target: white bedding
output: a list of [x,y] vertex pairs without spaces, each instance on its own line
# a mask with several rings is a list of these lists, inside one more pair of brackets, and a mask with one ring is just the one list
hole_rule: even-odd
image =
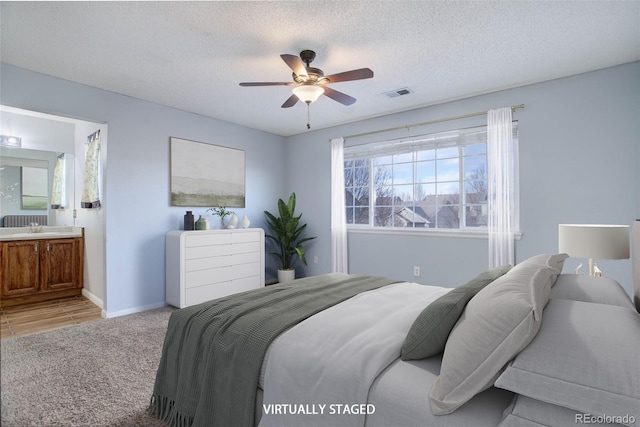
[[[266,363],[264,381],[263,416],[259,427],[315,426],[365,426],[365,413],[355,414],[350,412],[370,412],[376,409],[368,403],[369,389],[380,373],[399,358],[401,348],[410,327],[417,316],[428,304],[451,290],[447,288],[419,285],[414,283],[398,283],[372,291],[366,292],[313,316],[281,335],[271,346]],[[428,389],[424,393],[426,405]],[[282,414],[272,414],[278,410]]]

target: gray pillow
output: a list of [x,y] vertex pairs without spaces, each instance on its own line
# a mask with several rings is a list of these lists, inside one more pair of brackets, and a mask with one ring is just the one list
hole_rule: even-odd
[[470,300],[447,340],[441,366],[440,374],[432,386],[429,397],[432,412],[436,415],[448,414],[454,411],[478,393],[491,386],[507,363],[531,342],[539,329],[543,310],[549,299],[551,287],[561,270],[566,254],[534,256],[513,267],[509,272],[492,282],[480,291]]
[[560,299],[552,299],[544,310],[544,320],[537,336],[507,367],[494,384],[497,386],[528,397],[588,414],[627,417],[613,421],[632,426],[631,419],[640,420],[640,370],[638,366],[638,351],[640,347],[640,315],[632,309],[618,306]]
[[418,316],[409,330],[401,351],[401,359],[406,360],[413,360],[426,358],[440,353],[444,350],[447,339],[456,322],[457,322],[469,300],[488,284],[508,272],[511,266],[507,265],[483,272],[464,285],[455,288],[428,305]]
[[618,282],[608,277],[601,277],[571,274],[560,274],[551,290],[551,298],[557,298],[596,303],[614,305],[635,309],[631,298]]

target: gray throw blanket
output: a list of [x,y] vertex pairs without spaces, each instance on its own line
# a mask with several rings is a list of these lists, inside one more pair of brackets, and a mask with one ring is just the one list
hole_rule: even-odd
[[233,427],[254,427],[254,408],[260,371],[264,356],[271,342],[281,333],[305,319],[323,310],[363,292],[381,287],[395,282],[385,278],[334,273],[302,279],[238,294],[175,311],[170,318],[149,412],[173,426]]

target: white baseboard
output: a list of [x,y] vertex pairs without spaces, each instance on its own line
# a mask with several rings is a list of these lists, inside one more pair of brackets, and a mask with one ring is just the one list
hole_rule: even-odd
[[88,290],[86,288],[82,288],[82,295],[88,299],[93,303],[102,309],[101,314],[102,318],[106,318],[106,312],[104,309],[103,301]]
[[136,313],[146,311],[163,307],[168,305],[164,302],[160,302],[162,303],[158,303],[145,306],[135,307],[129,309],[112,312],[105,313],[103,309],[104,317],[109,318],[113,318]]

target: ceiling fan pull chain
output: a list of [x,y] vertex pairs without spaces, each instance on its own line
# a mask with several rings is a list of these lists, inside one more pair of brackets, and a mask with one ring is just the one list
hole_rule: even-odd
[[308,113],[307,128],[309,131],[310,127],[310,104],[308,101],[307,105]]

